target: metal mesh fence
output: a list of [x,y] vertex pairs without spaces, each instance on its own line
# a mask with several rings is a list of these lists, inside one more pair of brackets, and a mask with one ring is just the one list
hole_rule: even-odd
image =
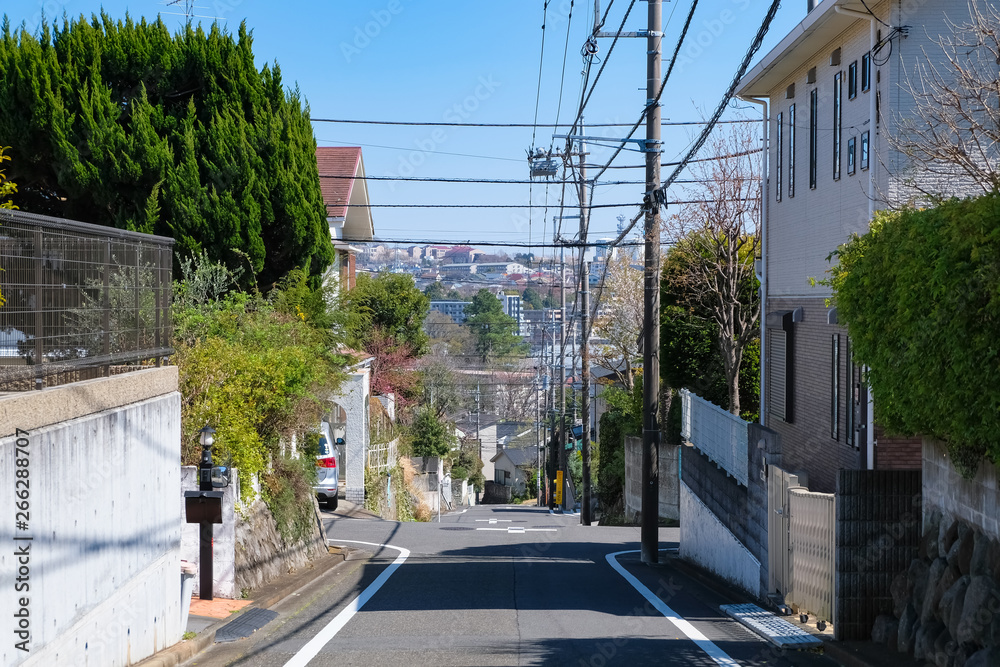
[[158,365],[163,357],[170,355],[172,239],[15,211],[0,210],[0,345],[0,392],[35,389],[119,373],[144,365]]

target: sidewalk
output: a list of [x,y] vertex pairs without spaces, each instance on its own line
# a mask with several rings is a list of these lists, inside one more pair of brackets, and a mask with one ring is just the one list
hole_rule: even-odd
[[[797,615],[780,617],[801,629],[810,633],[823,641],[822,654],[842,667],[883,667],[888,664],[894,667],[924,667],[925,663],[914,659],[911,656],[893,651],[885,646],[869,641],[836,641],[833,637],[832,627],[827,626],[826,631],[819,631],[814,622],[802,624]],[[761,605],[748,597],[736,594],[729,585],[723,582],[713,574],[679,558],[673,556],[670,560],[671,565],[721,596],[732,599],[733,603],[750,602]]]
[[[279,577],[254,593],[254,600],[233,600],[218,598],[206,602],[196,597],[192,599],[186,631],[198,633],[195,637],[180,642],[138,663],[137,667],[173,667],[183,663],[214,643],[216,632],[236,615],[252,609],[268,609],[287,597],[308,586],[344,562],[350,555],[345,553],[330,553],[316,559],[301,571]],[[341,508],[346,503],[340,500]]]

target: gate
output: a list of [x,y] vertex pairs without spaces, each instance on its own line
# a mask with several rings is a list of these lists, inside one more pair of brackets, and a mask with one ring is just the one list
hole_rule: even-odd
[[769,465],[768,496],[769,593],[782,595],[786,603],[826,621],[833,621],[834,575],[835,495],[810,492],[806,487],[800,485],[798,477],[774,465]]
[[788,496],[789,488],[799,487],[798,477],[774,465],[768,465],[768,593],[786,596],[789,592],[791,581],[791,561]]
[[810,492],[802,487],[788,489],[789,527],[791,566],[791,586],[785,600],[800,610],[815,614],[820,620],[833,621],[835,532],[835,495]]

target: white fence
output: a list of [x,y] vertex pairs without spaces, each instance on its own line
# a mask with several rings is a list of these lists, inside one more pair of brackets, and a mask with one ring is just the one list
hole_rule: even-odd
[[748,423],[736,416],[682,388],[680,392],[682,400],[682,437],[701,451],[742,485],[748,486]]
[[366,467],[378,472],[382,472],[387,471],[395,467],[398,457],[398,439],[394,439],[384,443],[371,443],[366,453]]
[[811,492],[801,487],[788,489],[789,527],[791,583],[785,602],[793,604],[801,611],[807,611],[824,620],[833,621],[835,532],[835,495]]

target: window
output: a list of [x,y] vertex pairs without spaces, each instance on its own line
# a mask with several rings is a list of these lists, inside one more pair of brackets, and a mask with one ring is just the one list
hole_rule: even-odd
[[846,384],[848,391],[845,397],[845,416],[846,420],[845,435],[845,442],[850,445],[854,445],[854,413],[853,396],[854,374],[854,367],[851,355],[851,342],[848,336],[846,343],[846,347],[845,356],[846,360],[847,382]]
[[811,189],[815,189],[817,184],[817,163],[818,141],[818,89],[811,90],[810,100],[809,141],[809,185]]
[[784,421],[790,421],[787,409],[787,349],[788,345],[787,332],[780,330],[769,330],[768,350],[770,355],[770,414]]
[[790,198],[795,196],[795,164],[796,142],[796,105],[792,104],[789,108],[788,155],[788,195]]
[[842,90],[842,72],[835,73],[834,83],[833,117],[833,176],[834,180],[839,180],[841,176],[841,148]]
[[871,78],[871,57],[869,53],[867,53],[862,57],[861,64],[861,87],[863,92],[866,92],[870,90]]
[[869,168],[869,143],[870,131],[866,131],[861,135],[860,160],[860,166],[863,171]]
[[776,119],[775,143],[776,145],[776,167],[775,171],[776,185],[776,201],[782,201],[782,174],[783,166],[782,162],[783,146],[783,113],[778,113]]
[[854,99],[857,95],[857,68],[858,64],[857,61],[853,61],[849,66],[848,71],[848,95],[849,99]]
[[848,175],[853,175],[856,171],[856,137],[852,137],[848,140],[847,149]]
[[839,403],[840,399],[839,386],[840,379],[839,366],[840,335],[835,333],[832,337],[832,354],[831,359],[832,363],[831,388],[831,437],[835,440],[839,440]]

